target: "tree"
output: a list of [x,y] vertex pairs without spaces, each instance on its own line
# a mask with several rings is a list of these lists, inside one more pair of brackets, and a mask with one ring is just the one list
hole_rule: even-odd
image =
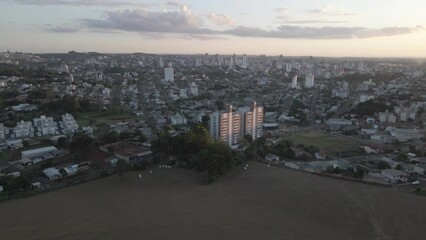
[[216,100],[215,104],[218,110],[224,110],[225,108],[225,104],[223,100]]
[[119,136],[120,140],[124,140],[132,138],[132,133],[131,133],[127,131],[123,131],[125,132],[121,132]]
[[20,190],[24,190],[28,189],[31,185],[30,181],[28,177],[24,175],[22,175],[18,177],[8,176],[4,176],[0,178],[0,185],[4,187],[7,192],[16,192]]
[[26,140],[22,141],[22,143],[24,148],[28,148],[29,146],[29,142]]
[[381,161],[377,164],[377,168],[381,170],[388,169],[390,168],[390,166],[387,162],[383,161]]
[[77,134],[74,138],[71,144],[70,143],[70,148],[75,151],[84,152],[89,152],[91,149],[93,145],[93,139],[89,136],[85,134]]
[[120,177],[123,177],[125,173],[128,169],[127,163],[124,160],[120,159],[117,162],[117,164],[115,168],[115,169]]
[[401,161],[406,162],[409,160],[408,155],[404,153],[399,153],[399,155],[397,157],[397,161]]
[[60,137],[57,142],[58,146],[64,148],[68,146],[68,141],[66,137]]
[[114,143],[118,141],[119,141],[119,134],[115,131],[111,131],[107,133],[102,136],[101,137],[101,142],[104,144]]
[[202,115],[202,125],[207,128],[209,127],[210,117],[208,115],[204,115],[203,117]]

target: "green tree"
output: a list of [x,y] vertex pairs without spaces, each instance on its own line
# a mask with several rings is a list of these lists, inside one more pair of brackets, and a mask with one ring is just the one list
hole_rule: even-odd
[[224,110],[225,108],[225,104],[223,100],[216,100],[215,104],[218,110]]
[[118,141],[119,141],[120,137],[118,133],[115,131],[111,131],[107,133],[102,136],[101,137],[101,142],[104,144],[114,143]]
[[115,168],[115,169],[120,177],[123,177],[125,173],[128,169],[127,163],[124,160],[120,159],[117,162],[117,164]]
[[390,166],[387,162],[383,161],[381,161],[377,164],[377,168],[381,170],[388,169],[390,168]]
[[59,147],[66,148],[68,145],[68,141],[66,137],[60,137],[59,139],[58,137],[57,143]]
[[399,155],[397,157],[397,161],[401,161],[406,162],[409,160],[408,155],[404,153],[399,153]]
[[132,137],[132,133],[131,133],[127,131],[123,131],[125,132],[121,132],[119,136],[120,140],[122,140],[131,139]]
[[70,145],[71,150],[79,152],[90,152],[93,146],[93,139],[89,136],[85,134],[77,134],[74,138]]
[[208,115],[204,115],[203,117],[202,115],[202,125],[207,128],[209,127],[210,117]]

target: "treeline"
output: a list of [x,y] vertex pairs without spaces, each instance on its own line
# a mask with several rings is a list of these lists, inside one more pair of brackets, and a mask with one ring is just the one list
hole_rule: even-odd
[[242,162],[244,157],[232,151],[225,143],[213,140],[204,126],[200,125],[193,126],[189,132],[173,137],[167,132],[162,133],[157,140],[153,142],[152,146],[154,150],[177,156],[177,162],[179,166],[188,169],[194,169],[199,173],[203,173],[206,181],[211,182],[231,169],[238,164]]
[[24,176],[15,177],[13,176],[8,175],[0,177],[0,186],[3,186],[5,192],[10,193],[15,193],[21,191],[27,190],[31,187],[31,183],[28,177]]
[[88,112],[99,111],[100,109],[99,105],[93,103],[88,100],[89,99],[80,98],[73,96],[69,96],[67,95],[62,98],[57,100],[54,100],[43,104],[40,108],[41,111],[47,113],[67,113]]
[[389,106],[382,102],[381,102],[374,100],[368,100],[368,101],[358,104],[354,110],[352,112],[358,115],[363,116],[371,116],[376,113],[380,112],[384,112],[387,110],[391,111],[392,110],[392,106]]
[[54,78],[59,76],[59,74],[45,69],[25,69],[25,68],[10,64],[1,64],[0,67],[0,76],[5,76],[10,77],[14,76],[19,77],[40,78]]

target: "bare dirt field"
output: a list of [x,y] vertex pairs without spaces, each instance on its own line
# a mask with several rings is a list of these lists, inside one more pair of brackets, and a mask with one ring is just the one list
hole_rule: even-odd
[[129,173],[123,178],[115,176],[73,187],[28,198],[0,203],[0,240],[16,239],[59,239],[63,240],[74,239],[78,240],[87,239],[173,239],[177,240],[230,239],[254,239],[258,240],[269,239],[364,239],[426,239],[426,198],[401,192],[397,190],[321,177],[295,171],[270,167],[257,163],[251,163],[246,172],[239,168],[211,185],[202,185],[196,182],[193,173],[179,169],[154,169],[152,174],[144,172],[141,180],[136,173]]

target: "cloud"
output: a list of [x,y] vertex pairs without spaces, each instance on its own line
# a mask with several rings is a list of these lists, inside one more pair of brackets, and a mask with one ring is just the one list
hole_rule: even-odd
[[78,29],[69,27],[57,26],[53,26],[51,27],[46,27],[46,31],[60,33],[73,33],[78,31]]
[[230,25],[230,26],[234,24],[234,20],[230,17],[222,14],[221,14],[210,13],[205,15],[206,19],[207,18],[211,21],[217,25],[221,26],[226,25]]
[[278,17],[278,19],[282,19],[282,21],[277,21],[278,23],[285,24],[318,24],[331,23],[335,24],[340,23],[348,23],[349,21],[330,20],[324,19],[314,19],[296,20],[284,20],[287,18],[282,18]]
[[168,6],[177,7],[181,7],[183,4],[177,2],[171,1],[169,1],[164,5]]
[[289,10],[291,9],[283,7],[281,8],[275,8],[275,11],[280,13],[282,14],[286,14],[291,11]]
[[111,29],[128,31],[141,32],[175,33],[184,33],[201,34],[210,33],[210,30],[201,28],[202,24],[202,19],[194,15],[185,5],[181,5],[178,11],[155,12],[142,9],[109,11],[106,12],[106,19],[82,19],[84,25],[90,28]]
[[[136,32],[153,35],[154,33],[171,34],[180,34],[186,38],[189,37],[200,39],[209,39],[219,36],[257,37],[287,39],[291,38],[310,39],[337,39],[366,38],[409,34],[424,29],[420,27],[394,27],[376,28],[354,27],[311,27],[297,26],[298,24],[317,23],[339,23],[342,21],[332,21],[320,18],[316,19],[284,21],[280,26],[272,30],[267,30],[256,27],[238,26],[228,30],[220,31],[204,27],[203,22],[203,16],[198,16],[192,13],[187,6],[176,3],[173,9],[162,11],[154,11],[143,9],[106,11],[104,19],[83,19],[82,24],[90,30],[123,31]],[[210,14],[209,19],[217,24],[229,24],[230,20],[225,16],[214,14]]]
[[282,25],[275,30],[268,31],[260,29],[261,28],[239,27],[231,30],[223,31],[226,34],[243,37],[252,37],[275,38],[279,38],[286,39],[290,38],[313,39],[341,39],[364,38],[391,36],[406,34],[412,33],[424,29],[420,27],[411,28],[409,27],[397,27],[379,28],[375,29],[360,27],[305,27],[286,25]]
[[305,10],[305,12],[318,15],[335,16],[350,16],[359,15],[355,13],[346,12],[340,9],[337,9],[333,7],[330,5],[326,5],[319,8]]
[[33,5],[41,6],[54,5],[72,6],[76,7],[83,6],[98,6],[115,7],[130,6],[145,7],[150,5],[148,4],[131,2],[127,1],[113,0],[12,0],[20,4]]

